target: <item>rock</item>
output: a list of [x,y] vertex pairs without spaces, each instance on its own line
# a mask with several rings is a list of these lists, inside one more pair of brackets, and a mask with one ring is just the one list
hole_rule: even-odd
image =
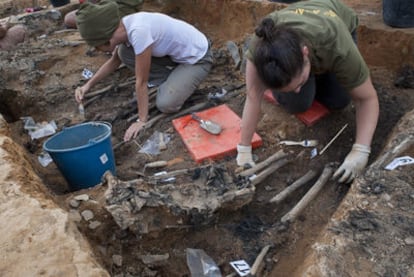
[[101,222],[97,221],[93,221],[89,224],[88,228],[93,230],[97,228],[101,225]]
[[141,258],[142,262],[147,265],[152,264],[163,262],[169,259],[169,255],[167,252],[166,254],[160,255],[142,255]]
[[408,245],[414,245],[414,237],[408,237],[403,241]]
[[234,62],[236,70],[239,67],[241,63],[240,52],[238,47],[236,43],[232,41],[228,41],[226,44],[227,50],[229,51],[232,58]]
[[122,256],[120,255],[113,255],[112,258],[113,262],[116,266],[121,267],[122,265]]
[[81,214],[85,221],[88,221],[94,218],[94,215],[92,211],[88,210],[85,210],[81,212]]
[[88,201],[89,199],[89,195],[85,194],[80,194],[82,195],[78,195],[74,197],[75,200],[82,201]]
[[11,50],[15,48],[17,44],[21,43],[25,40],[26,36],[26,28],[22,25],[16,25],[7,30],[7,31],[5,35],[0,41],[0,50]]
[[69,203],[69,205],[73,208],[78,208],[80,204],[80,202],[74,199],[71,199]]
[[78,223],[81,222],[82,218],[78,211],[76,210],[70,210],[69,213],[69,218],[73,221]]

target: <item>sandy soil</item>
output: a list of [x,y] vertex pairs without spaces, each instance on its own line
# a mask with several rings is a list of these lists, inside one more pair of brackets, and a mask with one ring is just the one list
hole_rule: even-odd
[[[91,51],[82,43],[76,30],[65,30],[61,21],[32,17],[31,38],[14,51],[0,53],[2,61],[0,82],[2,87],[0,110],[12,128],[14,139],[26,149],[33,166],[56,201],[65,210],[72,210],[70,203],[74,196],[87,193],[92,201],[82,202],[77,211],[92,210],[97,220],[103,223],[92,231],[88,222],[78,221],[78,227],[92,244],[104,267],[114,276],[121,273],[125,276],[189,276],[186,260],[186,248],[197,248],[205,250],[220,267],[224,276],[233,272],[228,262],[243,259],[252,264],[263,247],[268,244],[272,246],[266,260],[262,276],[288,276],[303,262],[310,248],[339,205],[350,187],[329,181],[317,198],[300,216],[296,223],[286,226],[279,223],[281,217],[292,208],[310,187],[311,181],[281,204],[273,205],[267,201],[311,169],[321,172],[326,164],[342,161],[352,145],[354,136],[354,110],[352,105],[343,111],[331,113],[311,127],[307,127],[294,116],[286,114],[281,108],[267,102],[263,103],[263,117],[257,129],[265,144],[254,151],[260,162],[283,148],[277,143],[282,139],[296,140],[315,139],[320,141],[319,150],[346,124],[350,125],[322,156],[310,160],[310,150],[305,150],[305,157],[290,163],[257,185],[254,195],[248,204],[237,210],[219,210],[206,220],[179,222],[167,228],[160,228],[146,234],[139,234],[126,230],[121,230],[105,207],[106,184],[82,191],[72,192],[54,163],[44,168],[36,161],[45,139],[31,140],[23,128],[21,116],[32,116],[37,122],[55,120],[60,129],[80,122],[73,94],[75,88],[85,82],[81,75],[84,68],[95,72],[107,58],[105,54]],[[190,7],[184,5],[179,9],[166,0],[165,5],[146,4],[148,10],[164,9],[171,14],[184,18],[206,32],[213,41],[216,63],[209,77],[184,107],[189,107],[207,100],[208,93],[220,92],[223,87],[234,90],[222,101],[240,116],[244,100],[244,74],[234,67],[233,61],[225,46],[226,40],[232,40],[242,48],[255,23],[261,16],[274,9],[276,4],[242,1],[220,2],[221,8],[213,7],[204,1],[203,14],[194,12]],[[409,71],[401,71],[405,59],[408,65],[412,60],[406,60],[407,53],[403,50],[376,56],[371,47],[389,44],[389,35],[382,30],[388,30],[379,20],[374,27],[370,21],[371,26],[361,26],[361,49],[371,68],[372,78],[379,96],[382,111],[372,147],[371,163],[377,158],[384,146],[389,133],[403,115],[414,107],[414,89],[395,86],[396,77],[407,76]],[[142,134],[135,143],[122,144],[114,150],[118,178],[124,181],[137,179],[146,162],[157,160],[172,160],[178,158],[179,162],[168,167],[169,171],[200,166],[193,161],[181,139],[172,127],[171,118],[166,118]],[[134,75],[125,68],[121,68],[94,89],[99,89],[111,85],[115,86],[86,106],[86,121],[108,121],[113,125],[112,144],[118,146],[128,125],[128,118],[135,114],[133,99],[134,84],[116,90],[116,86],[132,79]],[[171,137],[166,150],[154,158],[138,152],[139,148],[155,130],[168,133]],[[347,0],[348,4],[354,5],[362,15],[368,11],[375,13],[377,21],[380,11],[380,1],[372,1],[372,6],[358,4],[359,1]],[[235,156],[230,156],[214,162],[223,166],[231,174],[236,170]],[[169,254],[169,258],[156,263],[145,264],[144,256]],[[401,39],[398,46],[410,43],[409,32],[395,34]],[[285,147],[285,150],[297,153],[301,150],[296,147]],[[122,264],[114,262],[114,255],[122,256]],[[152,174],[158,170],[149,169],[145,174]],[[368,28],[378,35],[373,38]],[[161,211],[154,208],[153,213]],[[364,16],[363,23],[368,21]]]

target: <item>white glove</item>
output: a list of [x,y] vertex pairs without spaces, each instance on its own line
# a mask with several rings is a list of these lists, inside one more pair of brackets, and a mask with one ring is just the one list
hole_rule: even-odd
[[238,152],[236,160],[238,166],[244,166],[247,164],[251,166],[252,168],[255,164],[254,160],[253,162],[252,151],[252,147],[250,146],[245,146],[238,144],[237,147],[237,152]]
[[83,92],[82,87],[77,87],[75,90],[75,98],[78,103],[81,103],[83,99],[84,95],[84,90]]
[[352,149],[345,159],[341,166],[336,170],[333,176],[334,179],[340,177],[339,182],[342,183],[350,183],[354,178],[358,176],[365,167],[368,161],[369,156],[370,152],[370,147],[365,145],[359,144],[353,144]]

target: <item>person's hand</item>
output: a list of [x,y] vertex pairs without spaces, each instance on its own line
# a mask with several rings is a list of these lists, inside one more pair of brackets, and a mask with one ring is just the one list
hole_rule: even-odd
[[124,137],[124,141],[126,142],[133,138],[135,138],[141,129],[142,130],[145,126],[145,122],[144,122],[137,120],[137,122],[133,123],[127,130],[125,133]]
[[81,103],[83,100],[84,96],[87,91],[88,90],[84,87],[86,86],[81,86],[83,87],[77,87],[75,90],[75,98],[78,103]]
[[367,164],[370,152],[370,147],[365,145],[359,144],[354,144],[351,151],[346,157],[344,161],[340,167],[336,170],[333,176],[334,180],[338,178],[340,183],[349,183],[356,177],[360,174]]
[[253,160],[252,153],[252,147],[250,146],[246,146],[238,144],[237,147],[237,159],[236,157],[237,165],[240,166],[244,166],[247,164],[252,167],[256,164],[255,163]]

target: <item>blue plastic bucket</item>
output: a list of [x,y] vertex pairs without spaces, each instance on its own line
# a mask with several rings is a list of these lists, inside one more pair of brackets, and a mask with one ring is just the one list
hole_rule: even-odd
[[72,190],[77,190],[92,187],[101,182],[102,175],[108,170],[115,174],[115,164],[111,141],[111,124],[104,122],[88,122],[66,128],[45,141],[43,145],[43,149],[48,152],[66,180]]

